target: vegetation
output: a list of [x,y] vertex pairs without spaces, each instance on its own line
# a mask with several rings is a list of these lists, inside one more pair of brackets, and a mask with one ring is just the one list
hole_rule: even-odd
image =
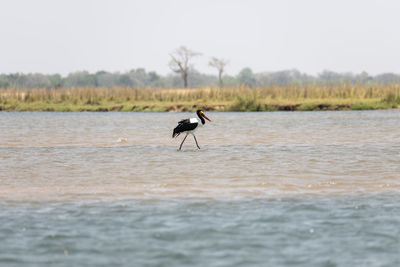
[[93,87],[14,89],[0,89],[0,110],[7,111],[192,111],[201,106],[207,110],[228,111],[246,111],[305,110],[334,110],[383,109],[400,108],[400,84],[386,85],[378,85],[344,84],[342,85],[304,85],[270,86],[253,88],[245,87],[233,87],[227,88],[207,87],[191,89],[138,88],[120,87]]
[[235,76],[224,74],[229,60],[212,57],[207,65],[218,70],[218,75],[203,74],[195,70],[191,61],[202,54],[181,46],[171,53],[169,65],[174,74],[163,76],[153,72],[148,72],[142,68],[134,69],[125,73],[100,71],[93,73],[85,71],[71,73],[64,77],[58,74],[22,73],[8,74],[0,74],[0,111],[191,111],[201,107],[207,110],[234,111],[317,110],[377,109],[399,108],[400,103],[400,75],[389,73],[372,76],[365,72],[359,74],[325,71],[315,76],[302,73],[297,70],[255,73],[249,68],[244,68]]
[[221,88],[224,86],[223,81],[223,75],[225,68],[228,63],[228,60],[224,59],[219,59],[215,57],[212,57],[209,63],[209,66],[216,68],[218,70],[218,74],[219,86]]
[[170,54],[171,60],[169,64],[170,67],[172,71],[181,75],[184,84],[183,87],[186,88],[188,87],[188,77],[190,69],[189,61],[194,57],[197,56],[201,55],[201,53],[195,52],[190,50],[184,46],[181,46],[181,47],[177,49],[172,53]]
[[[184,69],[187,73],[187,87],[194,88],[216,86],[237,87],[263,88],[273,86],[279,86],[284,87],[294,85],[311,86],[315,85],[322,86],[336,86],[345,84],[358,85],[372,85],[381,84],[390,85],[394,83],[400,83],[400,75],[389,73],[372,76],[365,72],[359,74],[345,73],[338,73],[330,71],[325,71],[315,76],[302,73],[296,70],[287,70],[275,72],[269,72],[255,73],[249,68],[242,69],[238,74],[233,76],[224,74],[224,67],[228,61],[221,59],[216,59],[221,62],[215,62],[212,58],[212,66],[218,69],[218,75],[210,75],[201,73],[192,68]],[[100,71],[93,73],[83,71],[71,73],[64,77],[58,74],[51,74],[47,75],[38,73],[24,74],[20,73],[8,74],[0,74],[0,88],[47,88],[98,87],[130,87],[153,88],[180,88],[184,87],[183,73],[181,72],[164,76],[151,71],[147,72],[145,69],[139,68],[124,73]],[[221,80],[218,78],[221,74]]]

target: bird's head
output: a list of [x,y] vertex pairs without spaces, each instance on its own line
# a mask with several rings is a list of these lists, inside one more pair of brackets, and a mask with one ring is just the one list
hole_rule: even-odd
[[201,120],[203,124],[205,123],[204,118],[211,122],[211,120],[206,116],[202,110],[197,110],[197,112],[196,112],[198,116]]

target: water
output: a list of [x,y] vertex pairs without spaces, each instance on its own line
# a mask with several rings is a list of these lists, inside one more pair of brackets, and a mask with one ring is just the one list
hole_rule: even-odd
[[177,151],[180,141],[171,139],[172,130],[177,121],[193,114],[141,113],[0,113],[0,241],[0,265],[15,266],[35,265],[44,266],[98,265],[157,266],[300,266],[395,266],[400,264],[400,212],[400,110],[390,111],[254,113],[207,113],[212,121],[196,133],[202,150],[197,150],[193,138],[188,137],[181,151]]

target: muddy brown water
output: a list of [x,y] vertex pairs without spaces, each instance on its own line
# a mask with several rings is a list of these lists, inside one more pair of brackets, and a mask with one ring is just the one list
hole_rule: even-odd
[[172,140],[172,130],[180,119],[191,117],[192,113],[7,113],[0,113],[0,265],[9,266],[189,266],[400,266],[399,248],[400,233],[400,110],[383,111],[289,112],[253,113],[206,113],[213,120],[195,133],[202,149],[197,151],[193,138],[188,138],[181,151],[176,151],[183,136]]

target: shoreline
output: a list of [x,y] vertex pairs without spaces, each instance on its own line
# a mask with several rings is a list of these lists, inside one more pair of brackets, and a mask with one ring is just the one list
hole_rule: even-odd
[[366,102],[344,104],[340,103],[322,103],[305,103],[283,104],[256,104],[248,106],[244,105],[238,105],[234,103],[230,104],[213,104],[209,105],[205,104],[156,104],[152,103],[135,105],[136,104],[116,104],[108,103],[97,105],[74,105],[56,104],[52,103],[46,104],[40,103],[39,105],[34,103],[30,105],[25,103],[10,105],[0,105],[0,112],[83,112],[193,112],[200,108],[206,111],[217,112],[263,112],[286,111],[339,111],[362,110],[392,110],[399,109],[400,105],[396,104],[380,102],[374,102],[370,103]]
[[90,87],[74,88],[0,89],[0,111],[26,111],[91,112],[193,112],[200,108],[206,111],[222,111],[240,112],[263,111],[312,111],[335,110],[375,110],[396,109],[400,108],[400,84],[392,85],[352,85],[330,86],[298,86],[294,85],[284,87],[274,86],[259,88],[203,88],[181,89],[146,88],[98,88]]

